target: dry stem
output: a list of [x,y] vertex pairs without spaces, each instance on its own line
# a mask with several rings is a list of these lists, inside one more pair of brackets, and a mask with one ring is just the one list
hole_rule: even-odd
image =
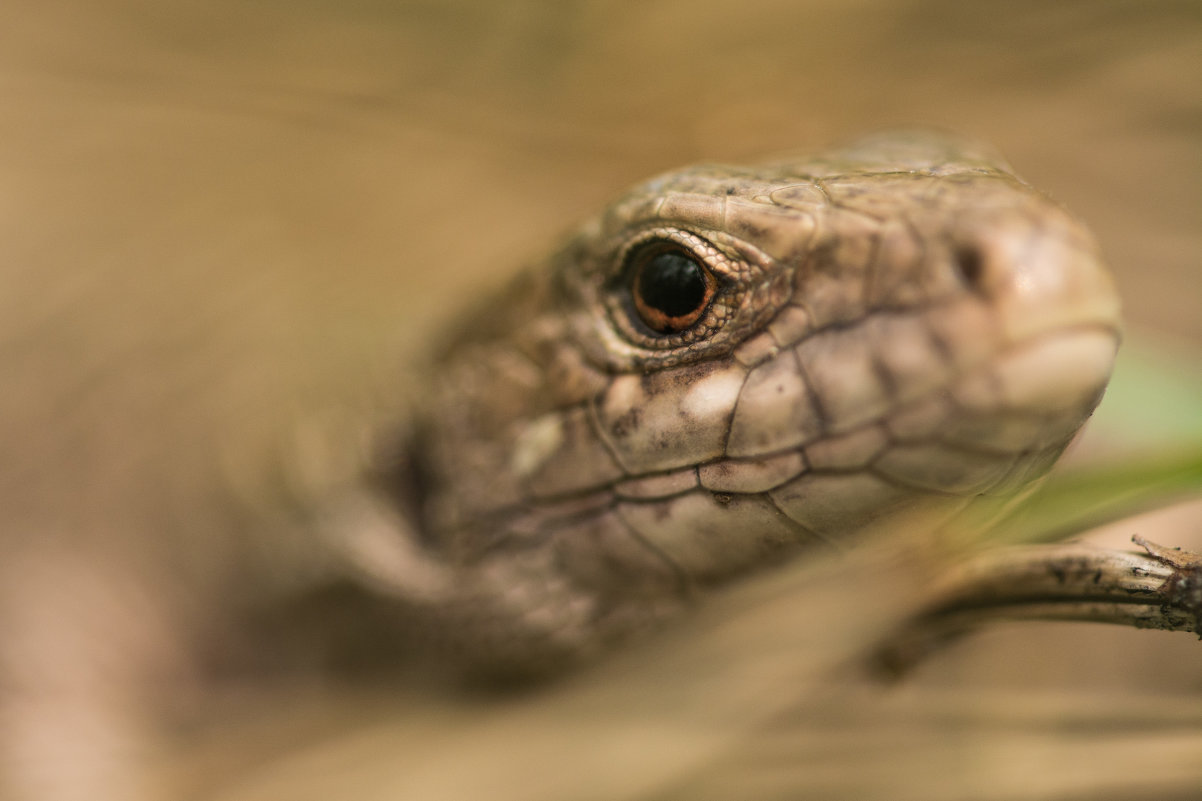
[[874,672],[897,678],[940,646],[984,624],[1000,620],[1064,620],[1100,622],[1148,628],[1199,633],[1202,616],[1202,555],[1159,546],[1138,536],[1132,538],[1146,553],[1109,550],[1078,544],[1019,546],[986,551],[955,569],[934,591],[931,601],[873,652],[869,661]]

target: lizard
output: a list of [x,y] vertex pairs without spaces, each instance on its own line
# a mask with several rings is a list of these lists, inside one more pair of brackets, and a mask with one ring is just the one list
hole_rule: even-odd
[[536,673],[582,662],[640,632],[663,626],[711,587],[919,513],[933,528],[1020,492],[1046,473],[1094,410],[1107,385],[1120,339],[1119,298],[1092,234],[1064,208],[1022,180],[987,146],[943,134],[894,133],[870,136],[817,155],[778,158],[746,166],[708,164],[659,175],[633,188],[573,233],[560,248],[465,315],[421,373],[422,397],[408,424],[356,488],[332,505],[324,528],[361,579],[427,622],[429,631],[469,664],[500,672]]

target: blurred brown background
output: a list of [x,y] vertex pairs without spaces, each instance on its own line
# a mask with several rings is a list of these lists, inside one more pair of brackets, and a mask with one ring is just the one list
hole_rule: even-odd
[[775,151],[814,148],[849,135],[892,126],[937,126],[980,137],[997,145],[1022,174],[1093,225],[1117,274],[1137,352],[1169,353],[1189,373],[1202,346],[1202,4],[1192,1],[962,3],[951,0],[750,0],[738,3],[674,0],[231,2],[227,0],[6,0],[0,12],[0,490],[5,658],[29,684],[66,687],[83,697],[91,681],[56,672],[66,662],[87,663],[96,622],[134,615],[145,619],[105,634],[104,650],[145,652],[153,665],[173,665],[180,618],[202,628],[207,609],[182,587],[257,581],[289,544],[246,524],[229,504],[231,473],[252,496],[299,418],[395,381],[401,365],[422,350],[439,320],[547,249],[555,237],[637,178],[696,160],[737,160]]

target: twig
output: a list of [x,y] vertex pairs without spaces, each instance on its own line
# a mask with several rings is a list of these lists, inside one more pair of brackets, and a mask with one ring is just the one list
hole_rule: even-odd
[[1007,547],[985,552],[956,568],[935,590],[929,603],[904,626],[875,649],[870,658],[870,668],[888,678],[898,678],[937,648],[987,623],[1003,620],[1063,620],[1101,622],[1146,628],[1199,633],[1202,616],[1202,555],[1156,545],[1136,536],[1132,538],[1146,553],[1110,550],[1075,544]]

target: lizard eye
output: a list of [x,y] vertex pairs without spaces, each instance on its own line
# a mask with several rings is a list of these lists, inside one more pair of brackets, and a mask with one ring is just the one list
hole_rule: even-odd
[[642,323],[654,332],[661,334],[676,334],[689,328],[701,318],[714,296],[717,283],[712,273],[692,254],[678,243],[662,240],[653,240],[637,247],[628,255],[626,271],[634,309]]
[[[755,328],[752,319],[772,306],[772,298],[761,301],[757,293],[773,291],[772,283],[761,280],[771,260],[749,244],[719,231],[707,231],[708,238],[676,226],[660,226],[626,231],[597,261],[602,303],[597,308],[607,317],[587,335],[603,332],[606,347],[623,354],[644,368],[659,367],[726,352]],[[787,293],[777,288],[773,297],[786,298]],[[785,271],[777,271],[786,283],[789,279]]]

